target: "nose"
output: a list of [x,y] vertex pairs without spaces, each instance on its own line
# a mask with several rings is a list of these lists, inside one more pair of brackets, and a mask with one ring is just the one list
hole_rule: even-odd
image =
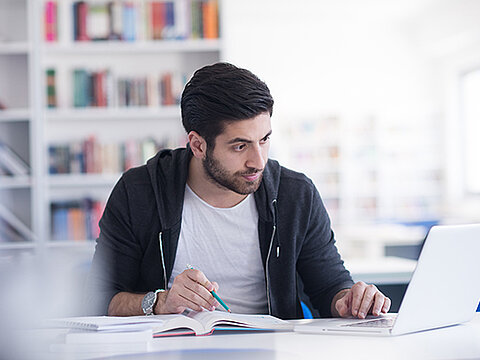
[[264,153],[262,147],[257,144],[256,146],[251,146],[248,154],[248,158],[246,164],[247,168],[254,168],[259,170],[263,170],[266,160],[265,162]]

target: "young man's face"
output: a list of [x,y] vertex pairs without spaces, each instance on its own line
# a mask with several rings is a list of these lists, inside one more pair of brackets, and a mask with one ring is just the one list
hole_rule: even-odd
[[223,133],[217,136],[213,151],[207,148],[206,156],[203,161],[203,166],[206,173],[212,182],[219,186],[240,194],[245,195],[255,192],[258,188],[261,182],[265,165],[267,161],[270,144],[271,122],[268,111],[248,120],[236,121],[226,124]]

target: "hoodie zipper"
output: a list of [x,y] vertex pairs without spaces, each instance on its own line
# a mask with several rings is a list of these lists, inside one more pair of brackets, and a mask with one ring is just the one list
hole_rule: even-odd
[[163,247],[162,232],[160,232],[158,237],[159,239],[160,254],[163,272],[164,288],[164,290],[167,290],[166,271],[164,258]]
[[[273,222],[272,237],[271,235],[269,250],[267,255],[266,264],[266,278],[267,296],[267,300],[269,315],[271,315],[272,314],[271,309],[270,288],[270,284],[269,277],[270,279],[269,270],[269,261],[273,245],[274,238],[276,233],[276,227],[277,229],[276,222],[276,200],[275,198],[272,202],[273,207],[274,205],[273,218]],[[277,259],[279,256],[280,248],[281,247],[277,246]]]

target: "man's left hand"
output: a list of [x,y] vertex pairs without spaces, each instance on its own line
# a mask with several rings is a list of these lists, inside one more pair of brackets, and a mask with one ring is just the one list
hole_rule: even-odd
[[391,300],[379,291],[375,285],[369,285],[361,281],[354,284],[351,289],[342,290],[334,297],[332,305],[332,313],[334,316],[347,317],[357,317],[363,319],[369,314],[376,316],[387,313],[389,311],[391,304]]

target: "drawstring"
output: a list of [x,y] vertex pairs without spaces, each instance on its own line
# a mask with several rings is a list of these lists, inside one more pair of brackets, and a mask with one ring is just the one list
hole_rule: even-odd
[[[275,199],[272,201],[273,211],[273,226],[272,239],[273,241],[273,235],[274,237],[277,227],[277,215],[278,211],[277,204],[277,199]],[[280,254],[280,243],[278,235],[277,237],[278,241],[276,249],[276,257],[279,258]]]
[[164,290],[167,290],[167,285],[166,271],[164,255],[163,250],[163,243],[162,232],[160,232],[158,236],[159,242],[160,251],[160,255],[163,273],[164,286]]

